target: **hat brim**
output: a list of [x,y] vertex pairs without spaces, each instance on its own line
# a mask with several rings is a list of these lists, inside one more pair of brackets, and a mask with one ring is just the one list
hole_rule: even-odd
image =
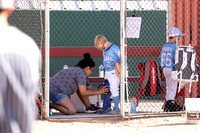
[[186,36],[188,34],[180,34],[178,35],[169,35],[169,37],[175,37],[182,36]]
[[186,36],[186,34],[180,34],[182,35],[178,35],[181,36]]

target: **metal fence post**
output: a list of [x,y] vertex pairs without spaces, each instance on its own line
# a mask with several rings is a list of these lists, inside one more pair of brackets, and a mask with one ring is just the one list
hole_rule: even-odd
[[124,59],[125,49],[125,12],[126,4],[126,0],[120,0],[120,44],[121,60],[120,58],[121,62],[121,71],[120,86],[120,105],[121,111],[120,109],[120,114],[123,120],[125,116],[124,104],[124,100],[125,96],[124,97],[125,87],[125,69],[124,69],[126,65],[125,63],[126,63]]
[[50,28],[49,23],[49,0],[46,0],[45,3],[45,106],[44,104],[45,108],[45,112],[44,112],[45,114],[44,115],[45,119],[49,119],[49,44],[50,46],[49,41],[49,26]]

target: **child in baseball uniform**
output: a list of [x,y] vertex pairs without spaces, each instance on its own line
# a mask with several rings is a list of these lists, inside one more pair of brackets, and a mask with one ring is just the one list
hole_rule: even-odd
[[179,28],[177,27],[173,27],[168,30],[168,35],[169,39],[167,43],[166,42],[162,48],[159,58],[161,59],[161,67],[166,80],[166,99],[167,101],[165,105],[164,106],[164,111],[166,112],[170,111],[169,112],[179,111],[182,110],[182,107],[177,104],[174,99],[175,99],[177,88],[177,86],[178,82],[171,78],[171,73],[173,68],[175,64],[175,54],[176,50],[178,47],[178,40],[181,36],[185,36],[187,34],[182,34]]
[[111,114],[118,114],[120,113],[119,104],[119,87],[120,79],[116,74],[115,68],[115,64],[119,62],[120,60],[120,50],[118,46],[117,46],[113,43],[109,42],[105,36],[101,35],[97,35],[95,38],[94,43],[96,48],[103,51],[103,62],[105,70],[105,79],[109,79],[108,80],[110,84],[111,97],[109,98],[113,99],[114,103],[114,109],[109,111],[108,113]]

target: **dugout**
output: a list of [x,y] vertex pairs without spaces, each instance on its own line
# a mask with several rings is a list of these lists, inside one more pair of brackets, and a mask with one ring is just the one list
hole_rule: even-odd
[[[94,39],[97,34],[102,34],[106,36],[108,40],[114,43],[119,46],[120,42],[120,11],[69,11],[51,10],[50,13],[50,76],[52,76],[61,69],[62,69],[64,64],[66,64],[70,67],[76,64],[82,57],[83,53],[87,52],[91,53],[91,55],[96,63],[96,66],[92,77],[98,77],[98,66],[103,62],[102,53],[94,48]],[[139,77],[140,72],[137,68],[137,64],[140,62],[144,62],[148,59],[152,59],[151,55],[154,56],[153,59],[157,60],[158,53],[159,49],[158,47],[163,45],[166,40],[166,11],[157,10],[145,11],[127,11],[127,17],[131,17],[134,16],[138,17],[142,17],[142,23],[141,27],[140,38],[136,39],[127,39],[127,43],[130,48],[128,54],[129,73],[130,79],[129,77],[131,92],[131,97],[134,96],[136,97],[138,93],[137,91],[138,85],[137,81],[139,80],[138,75]],[[16,26],[25,32],[29,35],[35,40],[39,47],[45,43],[40,39],[44,39],[44,27],[40,27],[44,24],[44,12],[37,10],[15,10],[9,20],[11,24]],[[102,83],[103,79],[94,78],[90,78],[92,85],[96,87],[101,83]],[[139,47],[146,47],[146,50],[149,50],[148,47],[154,47],[156,48],[152,51],[147,52],[142,48]],[[159,30],[155,30],[155,26],[159,26]],[[34,18],[40,18],[42,15],[42,19],[38,20]],[[17,21],[21,23],[13,23]],[[42,72],[44,75],[44,67]]]
[[[70,67],[76,64],[82,57],[82,53],[90,52],[93,58],[96,63],[96,67],[92,76],[93,77],[98,77],[98,67],[102,62],[102,56],[101,52],[95,49],[93,44],[94,39],[97,34],[102,34],[106,36],[108,40],[114,43],[119,46],[120,42],[120,11],[104,11],[69,11],[51,10],[50,13],[50,76],[52,76],[61,69],[62,69],[64,64],[66,64]],[[142,17],[142,23],[141,27],[140,38],[136,39],[127,39],[128,48],[128,52],[129,78],[130,83],[129,84],[129,88],[131,92],[130,97],[134,96],[136,97],[138,93],[137,91],[138,85],[137,83],[140,72],[137,68],[137,64],[140,62],[144,62],[149,59],[154,59],[158,61],[158,56],[160,52],[162,46],[166,41],[166,23],[167,19],[166,16],[167,12],[163,10],[137,10],[135,11],[127,11],[127,17],[132,17],[133,15],[137,17]],[[18,27],[32,37],[40,47],[44,42],[40,40],[45,34],[41,31],[45,29],[43,26],[41,30],[41,25],[44,25],[44,13],[37,10],[16,10],[12,15],[10,19],[10,23]],[[104,80],[96,78],[91,78],[90,81],[92,81],[92,85],[96,87]],[[33,21],[35,18],[39,18],[42,13],[42,20]],[[162,98],[162,96],[157,95],[156,99]],[[13,23],[17,21],[21,23]],[[44,75],[44,67],[42,72]],[[141,99],[145,99],[145,97],[141,97]],[[32,28],[37,29],[33,31]]]

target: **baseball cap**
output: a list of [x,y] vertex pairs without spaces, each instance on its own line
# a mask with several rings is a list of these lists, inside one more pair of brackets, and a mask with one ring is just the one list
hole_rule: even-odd
[[0,9],[3,9],[12,8],[14,3],[14,0],[0,0]]
[[177,27],[171,27],[168,31],[168,33],[169,37],[180,36],[185,36],[186,34],[181,33],[180,29]]

